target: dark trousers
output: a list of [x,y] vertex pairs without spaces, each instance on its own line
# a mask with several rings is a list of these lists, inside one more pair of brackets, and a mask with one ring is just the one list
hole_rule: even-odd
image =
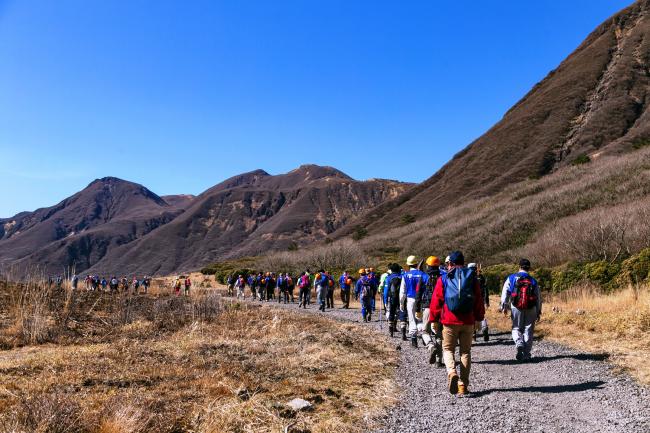
[[330,288],[325,289],[327,290],[326,299],[326,307],[329,308],[334,308],[334,289],[330,287]]
[[350,298],[350,290],[348,289],[341,289],[341,300],[343,304],[343,308],[349,308]]

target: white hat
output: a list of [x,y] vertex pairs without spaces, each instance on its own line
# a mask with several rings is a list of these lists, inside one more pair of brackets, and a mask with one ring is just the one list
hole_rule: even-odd
[[410,256],[408,256],[407,259],[406,263],[408,266],[412,266],[417,264],[417,260],[416,256],[412,255]]
[[445,263],[449,263],[450,261],[450,256],[447,256],[445,260]]
[[475,263],[470,263],[468,266],[468,268],[477,268],[477,264]]

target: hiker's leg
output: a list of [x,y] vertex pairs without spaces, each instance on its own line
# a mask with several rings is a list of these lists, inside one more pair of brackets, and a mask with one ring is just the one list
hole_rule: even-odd
[[432,344],[431,331],[431,325],[429,322],[430,308],[424,308],[422,314],[422,322],[420,325],[422,332],[422,340],[426,347]]
[[526,356],[530,356],[533,344],[535,323],[537,316],[537,311],[536,306],[524,312],[525,318],[523,337],[524,341],[524,352]]
[[459,330],[459,350],[461,366],[460,367],[460,382],[467,386],[469,383],[469,378],[471,363],[471,348],[474,330],[474,325],[462,325]]
[[407,300],[407,310],[409,326],[408,329],[408,337],[414,338],[417,334],[417,322],[415,316],[415,299],[408,297]]
[[458,326],[454,325],[448,326],[443,326],[442,332],[443,336],[443,357],[447,371],[447,374],[449,374],[456,371],[456,367],[454,355],[456,346],[456,343],[458,339],[458,334],[457,330]]
[[515,344],[517,348],[524,347],[524,341],[523,332],[525,327],[523,321],[524,323],[524,316],[521,311],[514,307],[512,307],[512,337]]

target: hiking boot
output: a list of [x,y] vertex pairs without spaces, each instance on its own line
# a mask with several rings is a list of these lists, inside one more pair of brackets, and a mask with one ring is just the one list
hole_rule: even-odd
[[448,376],[448,389],[451,394],[454,395],[458,393],[458,389],[459,383],[458,385],[459,378],[457,373],[455,372],[450,372]]
[[418,348],[417,336],[413,336],[415,337],[411,337],[411,343],[412,347],[417,348]]
[[402,336],[402,341],[407,341],[406,330],[406,328],[402,328],[401,330]]
[[530,361],[532,358],[531,354],[529,353],[528,353],[524,355],[524,361]]
[[485,342],[489,341],[489,332],[487,327],[486,327],[482,330],[483,338],[483,339]]
[[524,352],[524,348],[520,346],[520,347],[517,348],[516,360],[519,361],[523,361],[525,356]]
[[467,386],[461,383],[459,383],[458,386],[458,395],[465,395],[469,394],[469,391]]
[[368,315],[368,320],[366,321],[371,322],[372,321],[371,316],[371,314]]

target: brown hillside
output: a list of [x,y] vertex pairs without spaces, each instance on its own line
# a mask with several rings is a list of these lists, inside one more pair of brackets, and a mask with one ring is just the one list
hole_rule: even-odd
[[285,250],[292,245],[300,246],[326,238],[332,232],[345,224],[350,218],[406,191],[412,185],[387,180],[356,181],[334,168],[305,165],[286,174],[274,176],[260,170],[233,177],[199,195],[185,212],[172,221],[134,243],[115,250],[92,268],[90,272],[131,272],[165,274],[179,270],[193,269],[222,258],[263,253],[275,250]]
[[370,233],[379,233],[398,224],[405,213],[420,219],[434,214],[439,210],[449,208],[469,197],[484,197],[492,195],[512,183],[545,175],[587,155],[592,159],[602,155],[624,152],[643,145],[650,140],[650,114],[647,109],[650,86],[650,16],[650,0],[641,0],[605,21],[563,62],[504,115],[503,119],[457,155],[433,176],[401,196],[382,205],[336,233],[335,237],[347,236],[358,226],[365,226]]
[[2,220],[2,228],[0,232],[0,265],[17,267],[23,270],[35,264],[47,272],[62,273],[64,268],[75,265],[78,270],[86,269],[96,263],[116,247],[127,244],[173,219],[183,211],[181,207],[170,204],[143,186],[111,177],[94,181],[81,191],[51,207],[39,209],[33,212],[23,212],[11,218]]

